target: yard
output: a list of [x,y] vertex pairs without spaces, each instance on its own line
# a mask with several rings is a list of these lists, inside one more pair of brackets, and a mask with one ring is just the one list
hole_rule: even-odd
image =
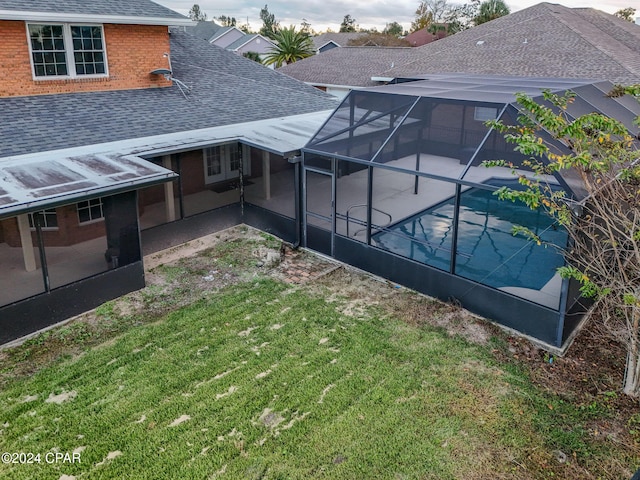
[[458,308],[435,301],[307,253],[282,248],[279,240],[247,227],[237,227],[146,260],[149,286],[31,339],[22,345],[0,351],[0,452],[33,454],[0,465],[0,478],[22,479],[131,478],[237,479],[241,478],[540,479],[629,478],[640,464],[640,410],[637,403],[617,394],[624,357],[618,346],[591,339],[584,331],[566,358],[555,358]]

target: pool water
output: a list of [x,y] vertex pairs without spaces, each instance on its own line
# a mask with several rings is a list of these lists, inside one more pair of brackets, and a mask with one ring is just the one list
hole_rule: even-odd
[[[558,267],[564,264],[562,255],[553,247],[544,244],[564,246],[567,241],[567,233],[542,211],[532,210],[522,203],[500,200],[492,191],[472,188],[461,193],[455,274],[494,287],[522,287],[540,290],[554,275]],[[376,245],[397,254],[446,271],[450,271],[450,263],[453,229],[454,197],[386,228],[372,236]],[[526,226],[543,240],[542,246],[520,234],[513,236],[512,231],[514,225]]]

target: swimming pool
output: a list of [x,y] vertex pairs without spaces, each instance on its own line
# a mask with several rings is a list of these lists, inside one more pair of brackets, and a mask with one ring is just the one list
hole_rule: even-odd
[[[565,264],[562,255],[553,247],[540,246],[520,234],[514,236],[511,231],[514,225],[526,226],[538,235],[545,242],[555,245],[565,246],[567,241],[566,231],[560,227],[544,212],[531,210],[521,202],[502,201],[490,191],[477,188],[471,188],[461,193],[455,274],[496,288],[507,287],[521,287],[539,290],[555,275],[557,268]],[[451,250],[453,230],[454,197],[383,229],[371,237],[378,247],[408,258],[446,271],[450,271]]]

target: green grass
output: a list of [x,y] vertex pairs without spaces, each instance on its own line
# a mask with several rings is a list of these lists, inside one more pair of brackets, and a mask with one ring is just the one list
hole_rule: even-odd
[[[497,364],[489,346],[479,346],[427,326],[413,327],[372,307],[355,316],[344,315],[340,302],[327,303],[321,294],[257,276],[255,281],[234,285],[152,322],[127,328],[123,334],[73,357],[61,358],[31,376],[9,380],[0,394],[0,452],[79,452],[80,464],[0,465],[0,479],[58,479],[64,474],[80,478],[185,479],[229,478],[442,479],[467,478],[569,478],[585,464],[596,465],[611,452],[606,447],[590,445],[581,423],[591,415],[534,388],[520,366]],[[89,339],[91,331],[75,324],[46,333],[60,341],[71,338]],[[60,404],[46,402],[49,396],[73,391],[72,398]],[[553,463],[553,449],[563,450],[570,458],[567,464]],[[106,317],[116,316],[112,303],[99,310]],[[47,343],[35,337],[25,351]],[[169,276],[183,271],[168,268]]]

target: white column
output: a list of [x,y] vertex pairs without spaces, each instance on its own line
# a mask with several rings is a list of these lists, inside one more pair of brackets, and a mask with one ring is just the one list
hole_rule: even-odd
[[36,261],[28,219],[28,214],[17,215],[17,220],[22,248],[25,270],[29,272],[36,270]]
[[264,195],[267,200],[271,199],[271,190],[270,155],[268,151],[263,151],[262,164],[263,181],[263,185]]
[[[173,186],[173,182],[164,182],[165,209],[166,213],[166,221],[171,222],[176,220],[175,207],[175,202]],[[171,170],[172,168],[170,155],[164,155],[163,158],[163,167]]]

